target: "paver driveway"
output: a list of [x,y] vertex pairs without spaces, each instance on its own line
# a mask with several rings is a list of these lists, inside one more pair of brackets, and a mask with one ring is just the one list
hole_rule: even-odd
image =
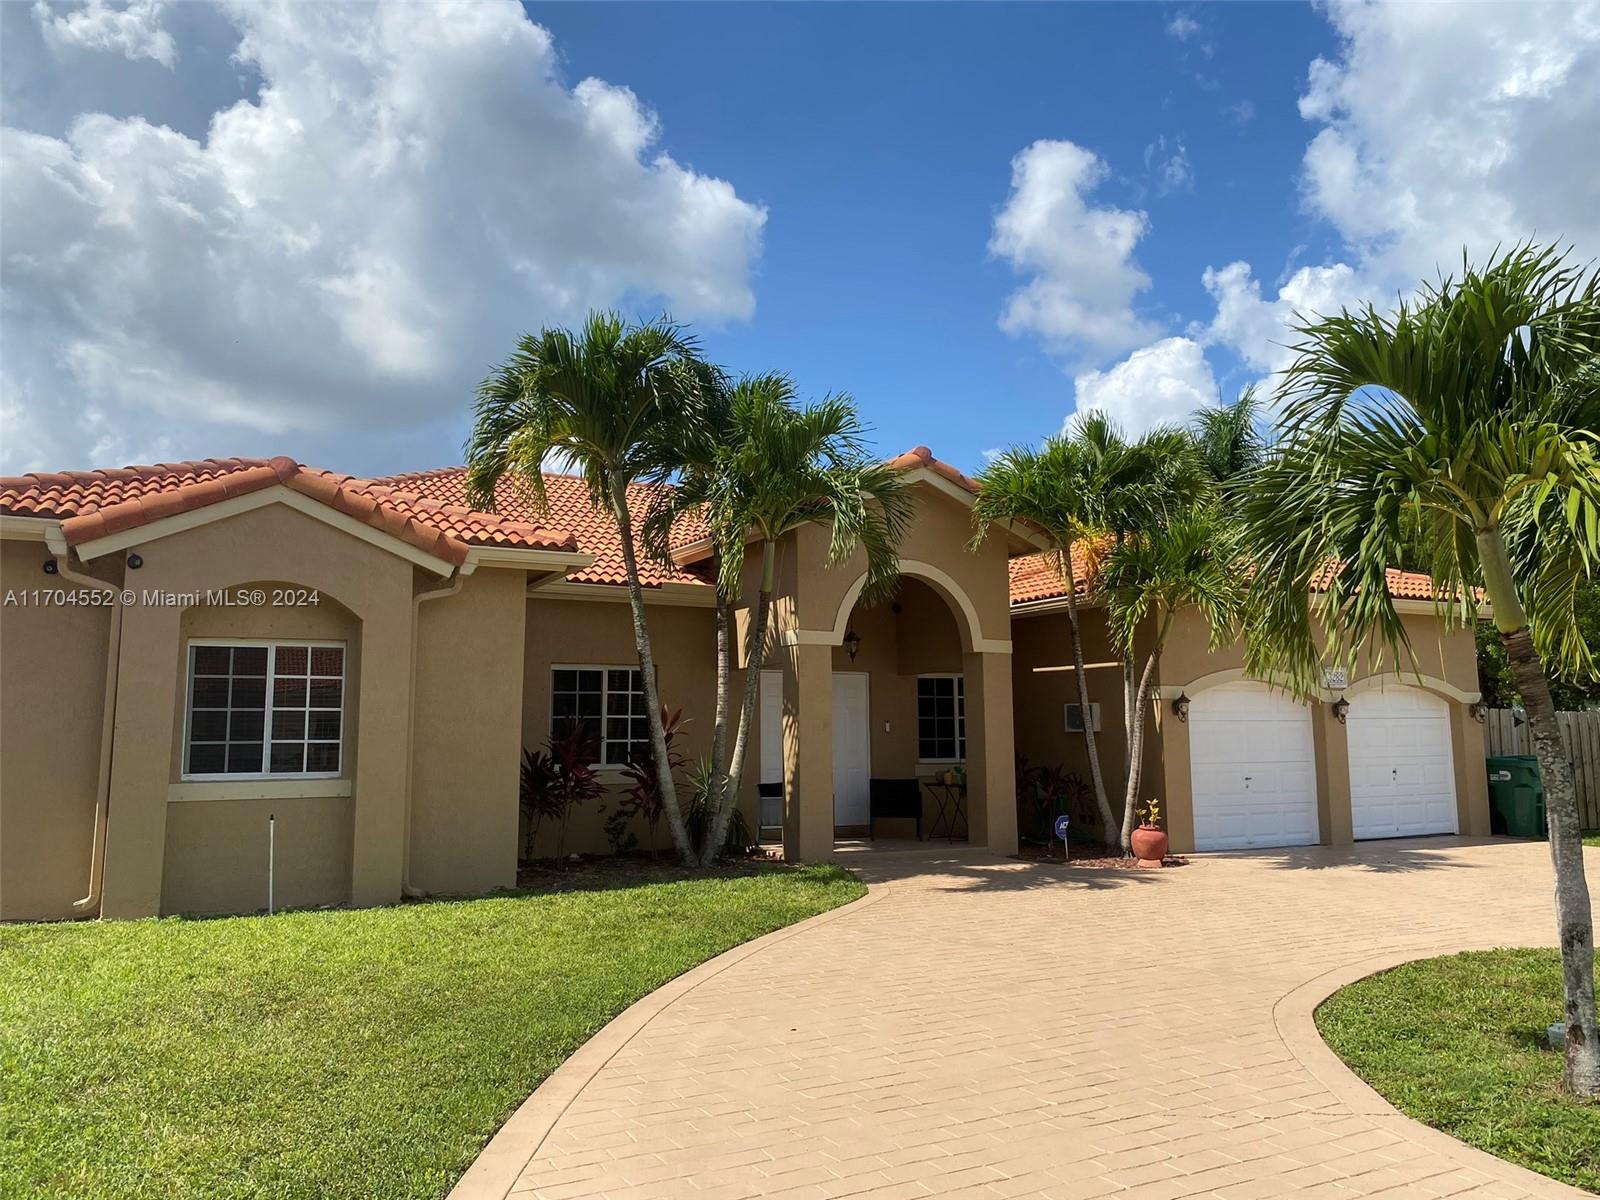
[[[505,1130],[460,1188],[462,1195],[722,1200],[744,1197],[1081,1197],[1472,1196],[1581,1195],[1414,1126],[1356,1086],[1309,1031],[1311,1004],[1360,965],[1496,944],[1550,944],[1553,926],[1548,860],[1543,845],[1430,839],[1199,858],[1183,869],[1146,873],[1020,864],[964,849],[850,854],[844,860],[879,885],[870,897],[717,965],[582,1050]],[[1590,877],[1600,876],[1600,854],[1589,851]]]

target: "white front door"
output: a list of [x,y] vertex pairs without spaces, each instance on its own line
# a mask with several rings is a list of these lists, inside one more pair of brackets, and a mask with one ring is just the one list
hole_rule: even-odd
[[1347,718],[1353,826],[1355,839],[1396,837],[1457,832],[1457,813],[1448,704],[1442,697],[1415,687],[1392,685],[1381,690],[1363,692],[1351,697]]
[[762,670],[759,684],[759,728],[760,746],[759,783],[781,783],[783,779],[783,728],[782,723],[783,705],[782,672]]
[[870,824],[869,780],[871,775],[868,676],[863,673],[835,673],[832,677],[833,697],[832,720],[834,820],[836,826],[866,826]]
[[[762,671],[759,683],[759,766],[758,783],[763,784],[782,784],[784,778],[783,737],[783,680],[781,671]],[[781,792],[774,796],[758,796],[758,837],[762,831],[781,830],[784,825],[784,800]]]
[[1195,843],[1197,849],[1227,849],[1315,844],[1319,835],[1310,711],[1307,707],[1261,683],[1242,681],[1204,690],[1191,701],[1189,715]]

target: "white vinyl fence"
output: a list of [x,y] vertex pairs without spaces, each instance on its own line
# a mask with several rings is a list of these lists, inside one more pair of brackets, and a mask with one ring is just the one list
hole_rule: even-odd
[[[1600,711],[1560,712],[1556,714],[1568,758],[1574,773],[1581,823],[1585,830],[1600,829]],[[1489,709],[1486,715],[1485,731],[1487,755],[1532,755],[1533,751],[1524,718],[1512,709]]]

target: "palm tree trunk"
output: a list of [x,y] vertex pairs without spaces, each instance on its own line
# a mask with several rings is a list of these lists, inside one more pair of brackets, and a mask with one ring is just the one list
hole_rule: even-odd
[[1173,621],[1173,614],[1168,612],[1163,621],[1134,693],[1130,708],[1128,765],[1121,836],[1121,848],[1125,854],[1131,853],[1131,836],[1138,795],[1142,781],[1143,750],[1148,717],[1148,709],[1155,671],[1166,639]]
[[1476,534],[1486,589],[1524,707],[1544,787],[1550,853],[1555,877],[1555,900],[1562,968],[1566,1040],[1562,1084],[1569,1094],[1586,1098],[1600,1097],[1600,1049],[1594,980],[1594,933],[1590,900],[1585,874],[1579,814],[1573,777],[1557,723],[1547,676],[1533,642],[1525,613],[1517,595],[1503,538],[1497,527]]
[[1075,583],[1071,559],[1071,547],[1068,543],[1059,551],[1066,588],[1070,635],[1076,679],[1083,717],[1084,733],[1092,783],[1103,832],[1103,840],[1107,846],[1116,846],[1117,834],[1102,774],[1094,733]]
[[713,733],[711,760],[718,786],[725,776],[728,741],[728,722],[731,709],[731,657],[732,639],[731,624],[732,608],[729,600],[719,583],[716,598],[716,654],[717,668]]
[[619,531],[627,583],[658,788],[675,847],[687,866],[696,866],[698,860],[691,845],[678,803],[667,750],[653,660],[626,492],[626,481],[619,472],[612,475],[612,504]]
[[721,803],[704,852],[704,861],[708,864],[714,860],[721,849],[733,808],[737,803],[743,768],[758,702],[761,669],[764,658],[766,632],[775,586],[776,543],[768,538],[762,542],[762,571],[755,611],[752,615],[747,652],[747,670],[740,712]]

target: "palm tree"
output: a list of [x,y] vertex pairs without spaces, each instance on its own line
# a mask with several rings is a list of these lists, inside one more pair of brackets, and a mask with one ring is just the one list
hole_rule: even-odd
[[976,529],[971,545],[980,546],[994,524],[1028,525],[1048,538],[1057,573],[1063,581],[1075,678],[1082,711],[1086,752],[1105,844],[1117,845],[1117,833],[1098,754],[1086,669],[1073,556],[1074,545],[1098,534],[1090,506],[1092,458],[1084,443],[1059,434],[1046,440],[1041,448],[1014,446],[993,459],[978,476],[980,490],[972,511]]
[[[1089,520],[1105,543],[1116,549],[1138,532],[1158,529],[1168,520],[1210,496],[1213,486],[1196,455],[1194,441],[1186,431],[1162,425],[1131,441],[1114,421],[1096,411],[1074,421],[1072,437],[1087,449],[1091,472],[1085,504]],[[1124,727],[1123,791],[1136,770],[1135,719],[1138,697],[1136,658],[1131,652],[1121,655]],[[1129,846],[1135,812],[1131,804],[1122,810],[1120,843],[1125,850]]]
[[[717,554],[719,591],[732,601],[742,593],[748,545],[753,544],[761,562],[747,638],[747,671],[734,729],[718,743],[728,747],[715,820],[709,824],[701,861],[711,862],[720,851],[738,794],[757,702],[774,591],[778,544],[785,535],[805,525],[827,525],[830,531],[828,563],[840,563],[861,548],[865,555],[867,580],[863,595],[869,602],[893,591],[898,574],[897,548],[914,514],[903,476],[867,455],[861,438],[864,431],[852,399],[840,394],[802,407],[790,379],[778,373],[743,378],[728,391],[720,436],[687,466],[670,504],[650,517],[651,540],[661,545],[664,530],[683,513],[696,511],[710,528]],[[731,691],[731,673],[719,673],[720,686]],[[731,713],[732,705],[719,697],[718,712]]]
[[1257,428],[1263,416],[1263,407],[1256,387],[1246,387],[1232,405],[1197,410],[1191,418],[1190,431],[1201,466],[1219,486],[1235,480],[1262,464],[1267,446]]
[[547,506],[542,467],[550,457],[567,461],[584,476],[593,505],[612,514],[620,536],[651,743],[661,797],[675,846],[688,865],[698,861],[685,829],[670,770],[627,491],[634,482],[662,480],[674,464],[677,446],[693,436],[703,421],[705,371],[695,341],[667,318],[634,325],[613,313],[594,312],[577,332],[552,327],[522,338],[513,354],[478,387],[474,426],[465,447],[470,502],[493,511],[496,483],[506,475],[541,509]]
[[1127,663],[1135,662],[1137,631],[1151,617],[1157,621],[1156,633],[1133,692],[1129,730],[1129,769],[1125,787],[1122,850],[1129,851],[1132,823],[1141,784],[1145,732],[1151,692],[1160,657],[1178,611],[1194,606],[1209,623],[1211,648],[1216,651],[1234,640],[1244,599],[1236,537],[1214,504],[1205,504],[1138,531],[1113,548],[1103,561],[1099,583],[1107,603],[1108,621],[1119,650]]
[[1276,669],[1307,695],[1318,685],[1322,662],[1313,638],[1312,583],[1327,580],[1319,617],[1336,664],[1347,665],[1365,644],[1375,656],[1412,654],[1384,574],[1400,553],[1409,522],[1422,530],[1420,551],[1435,582],[1442,620],[1475,623],[1480,598],[1488,603],[1521,692],[1545,787],[1565,997],[1565,1088],[1580,1096],[1600,1095],[1600,1044],[1596,1028],[1593,928],[1573,781],[1554,716],[1546,662],[1594,675],[1593,648],[1584,645],[1573,607],[1581,581],[1594,576],[1600,544],[1600,274],[1568,265],[1558,250],[1528,244],[1431,286],[1387,316],[1370,307],[1305,324],[1282,390],[1287,400],[1281,440],[1242,496],[1257,574],[1253,589],[1246,661],[1255,673]]

